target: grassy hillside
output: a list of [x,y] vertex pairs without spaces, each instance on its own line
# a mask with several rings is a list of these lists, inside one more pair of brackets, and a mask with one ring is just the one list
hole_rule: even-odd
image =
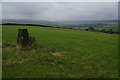
[[[3,51],[2,55],[3,63],[3,75],[2,73],[3,78],[101,78],[99,77],[106,78],[114,78],[118,77],[118,35],[114,34],[108,34],[104,33],[92,32],[73,30],[56,28],[52,28],[48,27],[46,28],[42,27],[28,26],[14,26],[10,25],[5,26],[4,24],[3,29]],[[17,50],[15,46],[18,28],[19,29],[21,28],[26,28],[29,30],[29,34],[34,36],[36,39],[38,44],[37,49],[23,50]]]

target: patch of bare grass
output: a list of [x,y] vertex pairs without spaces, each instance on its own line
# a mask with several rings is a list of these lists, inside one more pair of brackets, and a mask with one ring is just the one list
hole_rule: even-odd
[[3,63],[3,66],[8,66],[12,65],[17,64],[19,65],[24,64],[31,60],[32,59],[26,59],[16,60],[13,59],[9,60],[4,62],[6,63]]
[[57,56],[65,56],[63,55],[71,52],[55,52],[57,53],[52,53],[52,55]]

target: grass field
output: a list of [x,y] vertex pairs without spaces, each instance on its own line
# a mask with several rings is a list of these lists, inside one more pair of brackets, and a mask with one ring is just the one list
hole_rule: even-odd
[[[5,78],[118,78],[118,35],[114,34],[101,33],[97,32],[92,32],[76,30],[65,29],[45,27],[27,26],[19,26],[6,25],[2,26],[3,30],[2,34],[3,34],[2,40],[3,45],[2,60],[2,67],[3,65],[2,72],[2,77]],[[17,50],[15,46],[18,29],[20,29],[21,28],[26,28],[29,30],[29,34],[34,36],[36,39],[38,46],[37,44],[37,49],[23,50]]]

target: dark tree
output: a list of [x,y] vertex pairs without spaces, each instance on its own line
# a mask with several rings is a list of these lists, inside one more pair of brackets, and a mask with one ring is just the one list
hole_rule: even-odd
[[87,31],[88,31],[88,29],[84,29]]
[[112,34],[113,32],[111,28],[109,31],[108,29],[108,33]]
[[88,30],[90,31],[94,31],[96,29],[92,27],[89,27]]
[[107,32],[106,31],[105,29],[103,29],[99,31],[103,32]]

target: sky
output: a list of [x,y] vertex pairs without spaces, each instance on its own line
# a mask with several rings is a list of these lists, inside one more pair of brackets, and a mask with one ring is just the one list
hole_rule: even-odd
[[20,19],[37,20],[41,20],[58,21],[63,21],[67,20],[71,21],[76,20],[76,21],[81,20],[113,20],[118,18],[118,3],[116,2],[3,2],[2,5],[2,18],[5,19]]
[[2,21],[2,5],[0,1],[0,24],[2,23],[1,19]]
[[120,0],[0,0],[3,2],[27,2],[25,1],[30,2],[119,2]]

